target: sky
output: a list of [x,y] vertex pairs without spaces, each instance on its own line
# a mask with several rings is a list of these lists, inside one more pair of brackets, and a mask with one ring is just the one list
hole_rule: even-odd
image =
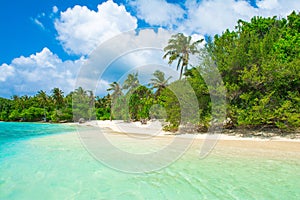
[[[187,35],[192,35],[195,40],[221,33],[227,29],[233,30],[238,19],[248,21],[254,16],[270,17],[275,16],[284,18],[294,10],[300,12],[300,0],[183,0],[179,1],[171,0],[110,0],[106,1],[100,0],[2,0],[0,4],[0,97],[10,98],[14,95],[32,95],[40,90],[44,90],[49,94],[54,87],[60,87],[66,94],[75,88],[85,79],[87,89],[91,85],[96,94],[102,96],[106,94],[106,90],[111,82],[116,81],[122,82],[126,74],[136,71],[142,74],[150,75],[154,69],[164,70],[168,76],[176,77],[178,74],[174,68],[168,66],[167,61],[162,59],[162,49],[167,42],[171,34],[181,32]],[[98,66],[107,58],[111,58],[105,66]]]

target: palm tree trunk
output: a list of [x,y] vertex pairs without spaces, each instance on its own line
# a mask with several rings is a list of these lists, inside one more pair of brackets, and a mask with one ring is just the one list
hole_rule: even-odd
[[112,121],[112,105],[111,103],[110,110],[110,121]]
[[47,121],[46,116],[46,112],[45,105],[43,106],[44,108],[44,121],[46,122]]
[[181,66],[180,75],[179,80],[181,80],[183,72],[183,68],[185,67]]

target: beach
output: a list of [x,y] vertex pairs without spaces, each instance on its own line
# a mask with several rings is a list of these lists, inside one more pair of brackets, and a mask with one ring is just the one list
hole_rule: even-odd
[[[80,131],[79,138],[81,140],[81,136],[87,135],[96,130],[96,132],[104,135],[107,139],[111,143],[122,150],[132,153],[151,153],[167,147],[175,141],[178,149],[174,150],[174,152],[182,150],[179,146],[184,146],[184,151],[191,153],[196,157],[200,157],[201,152],[205,143],[210,143],[211,147],[205,156],[215,155],[239,157],[268,158],[296,157],[296,158],[300,159],[300,150],[299,139],[291,139],[277,136],[270,138],[248,137],[242,137],[223,134],[216,135],[208,134],[178,134],[162,131],[163,130],[157,131],[160,126],[149,125],[142,125],[138,122],[134,123],[130,123],[119,121],[92,121],[79,125],[81,126],[92,127],[91,130],[83,131],[85,130]],[[104,130],[99,132],[99,129]]]
[[[148,121],[146,125],[139,122],[125,122],[122,120],[92,120],[81,124],[77,123],[69,123],[69,125],[75,125],[99,128],[101,129],[106,128],[112,129],[111,130],[121,134],[129,134],[146,135],[163,137],[172,137],[176,136],[177,137],[187,138],[202,139],[206,139],[213,134],[203,133],[193,133],[195,134],[187,133],[176,133],[163,131],[162,124],[157,120],[152,121]],[[218,140],[222,140],[255,141],[277,141],[296,142],[300,142],[300,133],[295,133],[293,139],[289,134],[287,137],[279,136],[271,132],[269,133],[265,133],[257,131],[245,130],[245,132],[252,132],[252,135],[248,134],[247,136],[242,136],[241,132],[236,132],[233,130],[219,134],[213,138],[218,138]],[[273,136],[268,137],[259,136],[264,134]]]

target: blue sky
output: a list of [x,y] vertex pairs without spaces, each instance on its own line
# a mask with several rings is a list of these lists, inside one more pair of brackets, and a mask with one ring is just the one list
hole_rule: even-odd
[[[59,42],[55,38],[57,34],[53,22],[57,18],[59,17],[59,13],[53,13],[53,7],[56,6],[62,11],[77,5],[87,6],[89,8],[93,10],[97,10],[97,5],[105,1],[97,0],[25,0],[2,0],[0,8],[0,22],[3,31],[0,32],[0,53],[1,51],[0,63],[10,63],[13,58],[23,55],[28,56],[36,52],[40,51],[45,47],[47,47],[57,54],[63,59],[70,59],[70,55],[65,52]],[[34,21],[37,20],[43,24],[44,28],[41,27]],[[73,55],[72,59],[79,57]],[[117,1],[122,3],[125,1]]]
[[[26,94],[31,95],[40,90],[45,90],[49,93],[53,87],[60,87],[67,93],[74,88],[78,72],[89,58],[90,53],[104,42],[121,33],[139,28],[155,27],[162,31],[181,32],[200,38],[208,35],[221,34],[226,28],[233,29],[238,19],[248,20],[257,15],[266,17],[276,15],[284,18],[293,10],[300,11],[300,0],[253,0],[249,1],[243,0],[183,0],[179,1],[171,0],[123,0],[119,1],[85,0],[2,0],[0,8],[0,23],[1,27],[0,36],[0,96],[10,98],[13,94],[22,95]],[[143,65],[149,64],[146,58],[157,64],[166,65],[165,61],[159,61],[162,52],[145,53],[145,55],[129,55],[131,60],[121,59],[113,64],[108,71],[111,74],[101,78],[101,88],[96,92],[100,95],[105,94],[109,82],[114,81],[113,78],[120,77],[128,68],[130,72],[130,65],[118,69],[118,65],[124,65],[128,62]],[[158,32],[150,34],[161,34]]]

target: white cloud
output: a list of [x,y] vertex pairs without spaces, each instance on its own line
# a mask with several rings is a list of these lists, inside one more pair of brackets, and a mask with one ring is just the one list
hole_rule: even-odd
[[129,14],[123,5],[120,6],[112,1],[108,1],[98,5],[98,10],[96,11],[91,10],[84,6],[76,6],[72,8],[69,8],[65,11],[60,13],[60,18],[55,21],[55,27],[58,33],[57,39],[62,43],[64,49],[69,53],[80,55],[87,55],[101,43],[113,37],[122,32],[128,31],[137,28],[137,19]]
[[4,82],[7,78],[14,75],[15,69],[13,67],[6,64],[2,64],[4,65],[0,66],[0,82]]
[[266,17],[271,17],[275,15],[281,17],[285,17],[289,14],[294,10],[299,12],[300,10],[300,4],[299,0],[258,0],[256,3],[259,8],[257,10],[257,15],[263,16]]
[[97,82],[97,86],[94,92],[96,93],[94,94],[103,95],[108,93],[107,89],[111,87],[110,86],[109,84],[111,84],[107,81],[102,79]]
[[191,38],[192,42],[195,42],[199,40],[203,40],[204,41],[198,44],[198,48],[203,48],[204,47],[206,42],[205,43],[205,39],[203,35],[197,34],[193,34],[191,35],[192,39]]
[[45,28],[41,21],[40,21],[36,18],[31,18],[32,22],[34,23],[42,29],[46,29]]
[[167,60],[162,59],[164,53],[163,49],[167,44],[172,34],[172,33],[163,29],[160,29],[156,32],[151,29],[143,29],[137,33],[133,31],[122,34],[100,45],[89,57],[83,66],[78,76],[76,84],[84,87],[93,89],[96,85],[98,78],[106,80],[110,82],[117,81],[122,83],[123,79],[127,77],[127,73],[138,72],[140,76],[140,80],[143,84],[148,81],[154,71],[158,69],[165,71],[167,75],[171,74],[175,78],[178,73],[176,70],[176,62],[171,66],[167,65]]
[[53,6],[52,11],[53,13],[57,13],[58,11],[58,7],[57,6]]
[[[135,70],[139,71],[142,69],[144,69],[143,66],[167,66],[170,70],[170,67],[168,63],[168,59],[163,59],[164,52],[163,49],[168,43],[168,41],[171,37],[171,33],[162,29],[161,29],[156,33],[150,29],[144,29],[139,35],[131,36],[133,40],[125,39],[123,41],[124,46],[126,49],[125,44],[129,49],[134,43],[141,46],[132,51],[130,51],[118,58],[114,64],[114,66],[122,66],[122,69],[126,69],[125,66],[127,66],[127,70]],[[205,38],[202,35],[194,34],[190,36],[192,37],[192,42]],[[154,67],[150,67],[149,71],[152,71],[151,74],[157,69]],[[199,47],[203,47],[204,42],[199,44]],[[176,62],[172,66],[175,70],[176,66]],[[155,48],[147,48],[152,46]],[[145,48],[141,47],[145,45]],[[143,41],[142,43],[139,41]]]
[[0,94],[7,97],[11,96],[15,94],[33,94],[40,90],[45,90],[49,92],[55,87],[59,87],[60,88],[67,93],[71,91],[75,84],[77,73],[80,67],[84,61],[84,59],[80,59],[75,61],[63,61],[56,55],[51,52],[48,48],[44,48],[42,51],[35,54],[33,54],[28,57],[21,56],[12,60],[11,64],[2,64],[0,67],[0,79],[1,85]]
[[175,31],[184,33],[190,35],[196,33],[203,35],[206,34],[211,35],[220,34],[228,28],[229,29],[233,30],[239,19],[249,21],[254,16],[272,17],[272,16],[276,15],[280,17],[285,17],[294,10],[299,11],[300,9],[300,5],[299,0],[256,0],[257,8],[253,7],[248,0],[190,0],[186,0],[184,10],[177,4],[173,3],[169,3],[164,0],[138,0],[134,1],[132,0],[128,3],[134,8],[138,18],[142,19],[146,22],[151,25],[166,26],[170,28],[175,28]]
[[199,3],[192,1],[188,1],[186,5],[187,6],[188,16],[187,20],[181,25],[179,29],[186,32],[190,34],[193,32],[212,35],[221,33],[228,28],[234,28],[238,19],[240,18],[245,19],[249,19],[255,11],[255,8],[251,6],[248,2],[244,1],[226,0],[221,1],[215,0],[204,0]]
[[[11,64],[2,64],[0,67],[0,82],[1,86],[0,91],[1,96],[9,97],[15,94],[22,95],[26,94],[31,95],[40,90],[45,90],[48,92],[55,87],[62,89],[66,94],[75,88],[81,86],[86,89],[93,90],[98,95],[103,95],[107,93],[106,89],[109,87],[109,83],[119,79],[129,71],[138,69],[139,73],[145,77],[150,76],[157,67],[164,66],[164,71],[175,73],[173,69],[168,65],[166,60],[162,60],[162,49],[167,43],[171,33],[161,28],[156,32],[150,29],[140,30],[138,34],[134,31],[125,33],[104,43],[91,54],[88,60],[82,58],[74,61],[69,60],[63,61],[55,54],[52,53],[48,48],[44,48],[41,52],[38,52],[29,56],[21,56],[12,60]],[[112,64],[111,61],[120,58],[117,63]],[[108,74],[102,74],[98,71],[104,71],[107,70]]]
[[258,1],[257,4],[258,7],[264,9],[273,9],[279,6],[280,6],[277,0],[260,0],[262,1]]
[[194,0],[189,0],[186,2],[187,12],[187,20],[182,23],[179,30],[184,31],[190,34],[194,32],[212,35],[216,34],[220,34],[228,28],[229,29],[233,30],[239,19],[248,21],[254,16],[272,17],[272,16],[276,15],[280,17],[285,17],[294,10],[300,10],[300,4],[298,0],[265,0],[257,1],[258,8],[252,7],[248,1],[244,0],[234,1],[236,0],[225,0],[221,1],[217,0],[203,0],[198,3]]
[[155,25],[171,27],[175,24],[177,24],[178,20],[183,19],[185,11],[178,5],[176,4],[169,3],[165,0],[136,0],[134,1],[133,0],[129,1],[129,3],[136,11],[137,13],[137,17],[144,20],[149,24],[151,25]]

